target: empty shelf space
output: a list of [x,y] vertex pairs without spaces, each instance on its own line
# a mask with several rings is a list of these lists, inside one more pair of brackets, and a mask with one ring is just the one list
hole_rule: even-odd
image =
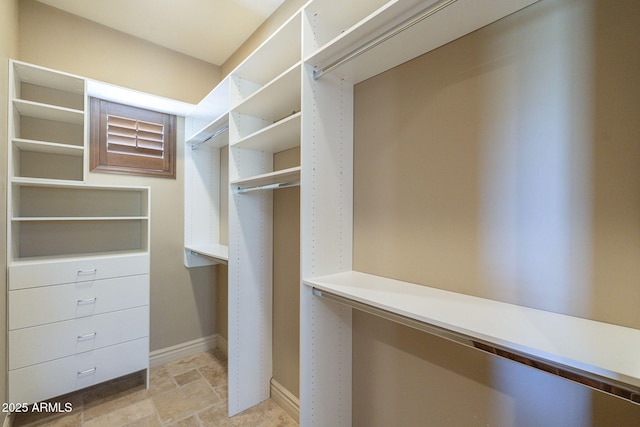
[[228,246],[224,245],[216,244],[203,245],[195,244],[185,246],[185,249],[196,255],[203,256],[214,259],[219,262],[226,263],[228,262]]
[[297,112],[292,115],[270,125],[236,142],[233,146],[241,148],[261,151],[275,153],[300,145],[300,125],[301,113]]
[[522,358],[551,365],[555,368],[615,387],[631,390],[630,399],[640,391],[640,330],[496,301],[442,290],[354,271],[303,280],[305,284],[315,289],[315,293],[414,327],[425,330],[485,351],[496,349],[517,355]]
[[273,122],[279,120],[295,111],[300,111],[301,99],[301,65],[297,63],[268,84],[257,91],[231,110],[237,113],[260,118]]
[[29,101],[15,99],[13,102],[14,106],[20,115],[30,117],[75,124],[84,124],[84,111]]
[[300,55],[301,49],[300,45],[301,33],[300,14],[296,14],[291,18],[260,46],[241,64],[237,68],[232,74],[239,77],[261,85],[265,85],[288,67],[300,61]]
[[229,184],[238,187],[239,190],[256,189],[264,189],[283,188],[286,186],[299,185],[301,168],[299,166],[260,175],[233,181]]

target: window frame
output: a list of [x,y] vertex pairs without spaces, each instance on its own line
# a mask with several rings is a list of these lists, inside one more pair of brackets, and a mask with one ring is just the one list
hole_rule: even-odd
[[[90,97],[90,172],[126,174],[176,179],[177,123],[176,115],[159,112],[93,97]],[[160,160],[162,164],[161,169],[158,164],[150,167],[148,163],[156,163],[149,157],[141,156],[134,154],[107,152],[107,123],[109,114],[133,120],[157,123],[162,123],[164,127],[163,156]]]

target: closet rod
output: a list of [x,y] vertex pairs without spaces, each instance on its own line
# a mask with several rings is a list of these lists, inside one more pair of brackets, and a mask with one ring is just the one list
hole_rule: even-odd
[[552,374],[588,387],[640,405],[640,388],[626,383],[594,374],[575,367],[565,365],[539,356],[517,351],[504,346],[498,345],[438,326],[414,319],[313,287],[312,291],[313,295],[324,298],[379,317],[434,335],[438,336],[469,347],[514,361],[545,372]]
[[299,181],[291,181],[289,182],[277,183],[265,185],[260,185],[252,187],[238,188],[238,193],[240,194],[254,191],[265,190],[273,190],[297,186],[301,185]]
[[228,125],[217,130],[210,136],[206,139],[205,140],[191,146],[192,151],[193,150],[197,150],[199,147],[207,142],[212,139],[227,131],[228,131],[229,127]]
[[328,65],[320,69],[313,72],[314,79],[318,79],[327,74],[333,71],[339,67],[363,54],[393,37],[415,25],[434,14],[456,2],[458,0],[441,0],[409,18],[366,43],[335,61]]

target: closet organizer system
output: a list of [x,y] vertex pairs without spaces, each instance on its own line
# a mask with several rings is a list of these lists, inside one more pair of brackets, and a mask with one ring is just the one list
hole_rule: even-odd
[[[269,397],[271,373],[272,219],[272,190],[286,186],[301,185],[300,425],[351,425],[351,310],[359,309],[489,352],[517,360],[637,403],[640,399],[640,330],[632,329],[440,290],[352,271],[353,117],[353,85],[530,5],[534,0],[356,1],[312,0],[270,37],[199,104],[187,121],[187,167],[185,262],[188,266],[229,262],[229,412],[231,416]],[[229,248],[219,242],[219,148],[229,145]],[[301,148],[301,166],[273,171],[273,153],[297,146]]]
[[83,78],[16,61],[9,61],[9,81],[7,260],[8,272],[8,402],[37,402],[127,374],[147,369],[149,357],[149,207],[150,191],[148,187],[87,185],[88,82]]

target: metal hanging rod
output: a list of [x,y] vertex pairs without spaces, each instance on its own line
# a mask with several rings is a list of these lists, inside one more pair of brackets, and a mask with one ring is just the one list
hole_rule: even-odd
[[260,185],[252,187],[238,188],[238,193],[240,194],[254,191],[265,190],[272,190],[298,186],[300,185],[300,181],[288,181],[290,182],[277,183],[265,185]]
[[314,79],[318,79],[350,61],[365,53],[393,37],[399,34],[445,8],[456,2],[458,0],[441,0],[409,18],[392,28],[361,46],[328,65],[318,70],[315,70],[313,74]]
[[212,139],[229,130],[229,126],[227,125],[215,131],[213,134],[203,141],[196,144],[193,144],[191,147],[192,150],[197,150],[199,147],[207,142]]
[[640,405],[640,388],[611,378],[606,378],[578,368],[547,359],[541,356],[523,352],[493,343],[458,332],[401,315],[329,292],[313,287],[312,291],[313,295],[342,304],[349,307],[431,334],[496,356],[502,357],[580,384],[599,391],[625,400]]

